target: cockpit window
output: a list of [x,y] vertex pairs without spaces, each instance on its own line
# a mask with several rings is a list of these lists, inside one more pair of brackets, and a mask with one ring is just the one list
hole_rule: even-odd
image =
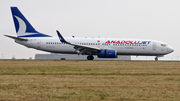
[[168,45],[162,44],[160,45],[163,47],[167,46]]

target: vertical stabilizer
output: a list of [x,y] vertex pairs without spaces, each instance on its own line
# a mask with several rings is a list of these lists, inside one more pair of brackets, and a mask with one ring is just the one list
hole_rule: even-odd
[[50,37],[50,36],[40,33],[33,28],[33,27],[29,22],[23,15],[19,10],[17,7],[11,7],[12,15],[13,18],[16,31],[18,37]]

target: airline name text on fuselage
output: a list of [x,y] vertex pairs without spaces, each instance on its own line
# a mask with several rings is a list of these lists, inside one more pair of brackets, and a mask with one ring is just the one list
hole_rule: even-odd
[[113,40],[110,41],[109,39],[108,41],[104,42],[108,44],[114,43],[112,44],[150,44],[151,41],[127,41],[123,40],[121,41],[117,40],[119,41]]

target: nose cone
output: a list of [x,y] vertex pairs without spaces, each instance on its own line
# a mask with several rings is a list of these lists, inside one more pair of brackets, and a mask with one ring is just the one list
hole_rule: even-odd
[[168,47],[168,53],[171,53],[175,50],[170,47]]

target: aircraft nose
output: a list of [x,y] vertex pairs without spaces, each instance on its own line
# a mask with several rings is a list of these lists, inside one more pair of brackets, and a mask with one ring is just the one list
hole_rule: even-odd
[[175,50],[170,47],[168,47],[168,52],[171,53]]

